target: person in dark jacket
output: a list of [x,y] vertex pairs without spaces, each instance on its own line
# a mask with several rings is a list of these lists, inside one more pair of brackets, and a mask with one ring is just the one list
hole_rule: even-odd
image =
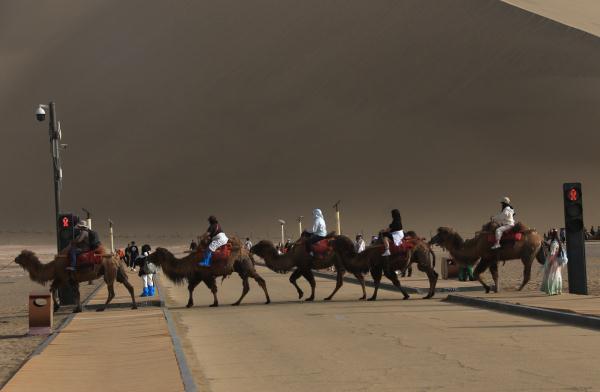
[[[70,265],[65,269],[72,271],[76,271],[76,266],[77,258],[80,254],[88,251],[93,250],[92,245],[90,241],[91,235],[91,231],[88,227],[86,221],[82,220],[77,223],[75,230],[75,238],[70,245],[69,253],[70,259]],[[94,235],[97,239],[97,235],[95,232]]]
[[387,229],[384,229],[381,233],[385,248],[385,250],[382,256],[390,256],[391,254],[389,248],[389,241],[392,240],[396,246],[400,245],[404,236],[403,227],[402,222],[401,215],[398,209],[391,210],[392,220]]
[[221,226],[218,221],[216,217],[211,215],[208,219],[209,225],[206,234],[210,240],[210,244],[206,250],[202,261],[198,264],[199,266],[208,267],[211,265],[211,261],[212,255],[218,248],[228,243],[228,238],[222,230]]
[[134,271],[136,266],[136,261],[139,255],[139,250],[137,246],[134,241],[131,242],[130,251],[130,267],[131,271]]

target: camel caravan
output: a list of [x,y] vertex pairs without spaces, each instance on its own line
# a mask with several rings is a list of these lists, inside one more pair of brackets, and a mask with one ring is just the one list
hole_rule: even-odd
[[[296,282],[301,276],[310,284],[311,293],[304,301],[313,301],[315,297],[316,283],[313,271],[334,268],[336,273],[336,286],[324,300],[330,301],[342,287],[345,273],[351,273],[361,285],[362,295],[358,300],[366,300],[365,275],[370,274],[374,283],[374,290],[368,301],[376,301],[382,277],[386,277],[400,292],[405,300],[410,297],[398,279],[414,264],[428,277],[429,289],[425,299],[434,297],[438,276],[434,269],[436,260],[432,246],[439,246],[447,250],[460,266],[476,266],[474,275],[487,292],[498,291],[498,262],[521,258],[524,268],[521,291],[530,279],[532,262],[537,259],[542,265],[545,261],[542,237],[534,230],[514,221],[514,210],[507,196],[501,200],[501,212],[495,216],[471,239],[464,240],[455,230],[441,226],[429,242],[412,231],[404,232],[399,210],[392,210],[392,221],[388,227],[380,232],[377,241],[359,251],[351,239],[343,235],[327,232],[322,212],[318,208],[313,211],[314,223],[311,231],[304,231],[298,240],[282,254],[271,241],[263,240],[248,249],[238,238],[226,236],[215,216],[209,216],[209,226],[195,249],[182,258],[178,258],[166,249],[160,247],[146,256],[147,261],[161,268],[166,278],[177,284],[187,283],[189,293],[188,308],[194,306],[193,293],[197,285],[203,282],[213,295],[212,307],[218,306],[217,281],[219,277],[223,280],[236,271],[242,281],[242,294],[233,305],[239,305],[250,290],[249,279],[253,278],[265,293],[265,305],[271,302],[266,283],[255,268],[255,256],[260,257],[268,269],[281,274],[291,273],[289,279],[301,300],[305,294]],[[25,250],[14,260],[29,272],[31,279],[41,284],[50,283],[56,310],[59,306],[56,293],[59,287],[70,285],[75,289],[76,297],[75,313],[81,311],[78,286],[80,282],[104,278],[109,294],[104,309],[114,297],[114,280],[123,284],[131,294],[133,310],[136,306],[132,285],[128,281],[124,262],[116,255],[106,254],[101,244],[85,243],[93,236],[84,223],[77,225],[80,233],[70,246],[48,263],[41,263],[33,252]],[[494,282],[493,288],[485,283],[480,275],[489,268]]]

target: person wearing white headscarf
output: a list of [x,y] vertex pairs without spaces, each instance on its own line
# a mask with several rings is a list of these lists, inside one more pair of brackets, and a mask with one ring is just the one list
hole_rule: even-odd
[[313,253],[311,247],[314,243],[318,242],[327,237],[327,230],[325,221],[321,210],[317,208],[313,210],[313,219],[314,217],[313,224],[311,232],[310,230],[311,235],[307,242],[307,249],[310,253],[313,257]]
[[501,247],[500,243],[502,236],[504,232],[513,228],[515,224],[514,218],[515,212],[508,197],[504,197],[501,201],[502,208],[500,213],[493,217],[492,221],[496,223],[498,226],[495,232],[495,243],[491,249],[497,249]]

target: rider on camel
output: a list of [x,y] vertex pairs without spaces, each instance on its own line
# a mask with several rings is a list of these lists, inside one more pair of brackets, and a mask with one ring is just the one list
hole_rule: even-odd
[[500,241],[504,232],[513,228],[515,224],[514,218],[515,212],[514,208],[512,207],[510,199],[508,197],[504,197],[501,201],[501,212],[492,218],[492,221],[498,225],[498,226],[495,232],[495,243],[491,249],[496,249],[501,248]]
[[396,246],[400,246],[401,242],[404,237],[401,215],[398,209],[392,209],[391,214],[393,219],[388,228],[383,230],[380,234],[383,239],[385,250],[382,256],[390,256],[391,254],[389,248],[389,241],[392,240]]
[[76,236],[71,243],[69,251],[70,261],[70,265],[65,268],[70,271],[75,271],[76,267],[77,257],[81,254],[92,250],[90,239],[90,231],[85,220],[81,220],[75,225],[76,231]]
[[209,225],[206,234],[209,240],[211,241],[205,253],[202,261],[197,265],[205,267],[210,267],[211,263],[212,254],[220,247],[228,243],[228,238],[223,231],[216,217],[211,215],[208,219]]
[[311,248],[312,245],[326,238],[327,234],[326,224],[321,209],[314,209],[313,214],[314,220],[310,238],[306,242],[307,251],[309,252],[311,256],[315,256]]

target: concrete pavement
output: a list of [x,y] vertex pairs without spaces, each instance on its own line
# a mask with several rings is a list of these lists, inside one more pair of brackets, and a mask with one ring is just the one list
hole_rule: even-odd
[[[600,357],[600,335],[595,331],[433,300],[412,299],[401,302],[398,293],[382,290],[378,302],[356,301],[361,294],[358,285],[345,284],[332,302],[319,301],[333,289],[334,281],[317,278],[317,303],[299,302],[286,275],[279,275],[259,266],[259,273],[266,279],[273,303],[265,306],[261,290],[252,282],[249,295],[240,307],[222,306],[210,309],[211,295],[205,287],[198,286],[195,297],[196,307],[186,310],[187,292],[185,287],[177,287],[163,279],[164,288],[190,368],[201,390],[222,391],[376,391],[395,390],[416,391],[433,389],[444,391],[483,390],[489,391],[522,390],[532,391],[573,390],[600,391],[600,377],[596,370]],[[241,281],[235,274],[218,287],[220,304],[229,304],[236,300],[241,290]]]

